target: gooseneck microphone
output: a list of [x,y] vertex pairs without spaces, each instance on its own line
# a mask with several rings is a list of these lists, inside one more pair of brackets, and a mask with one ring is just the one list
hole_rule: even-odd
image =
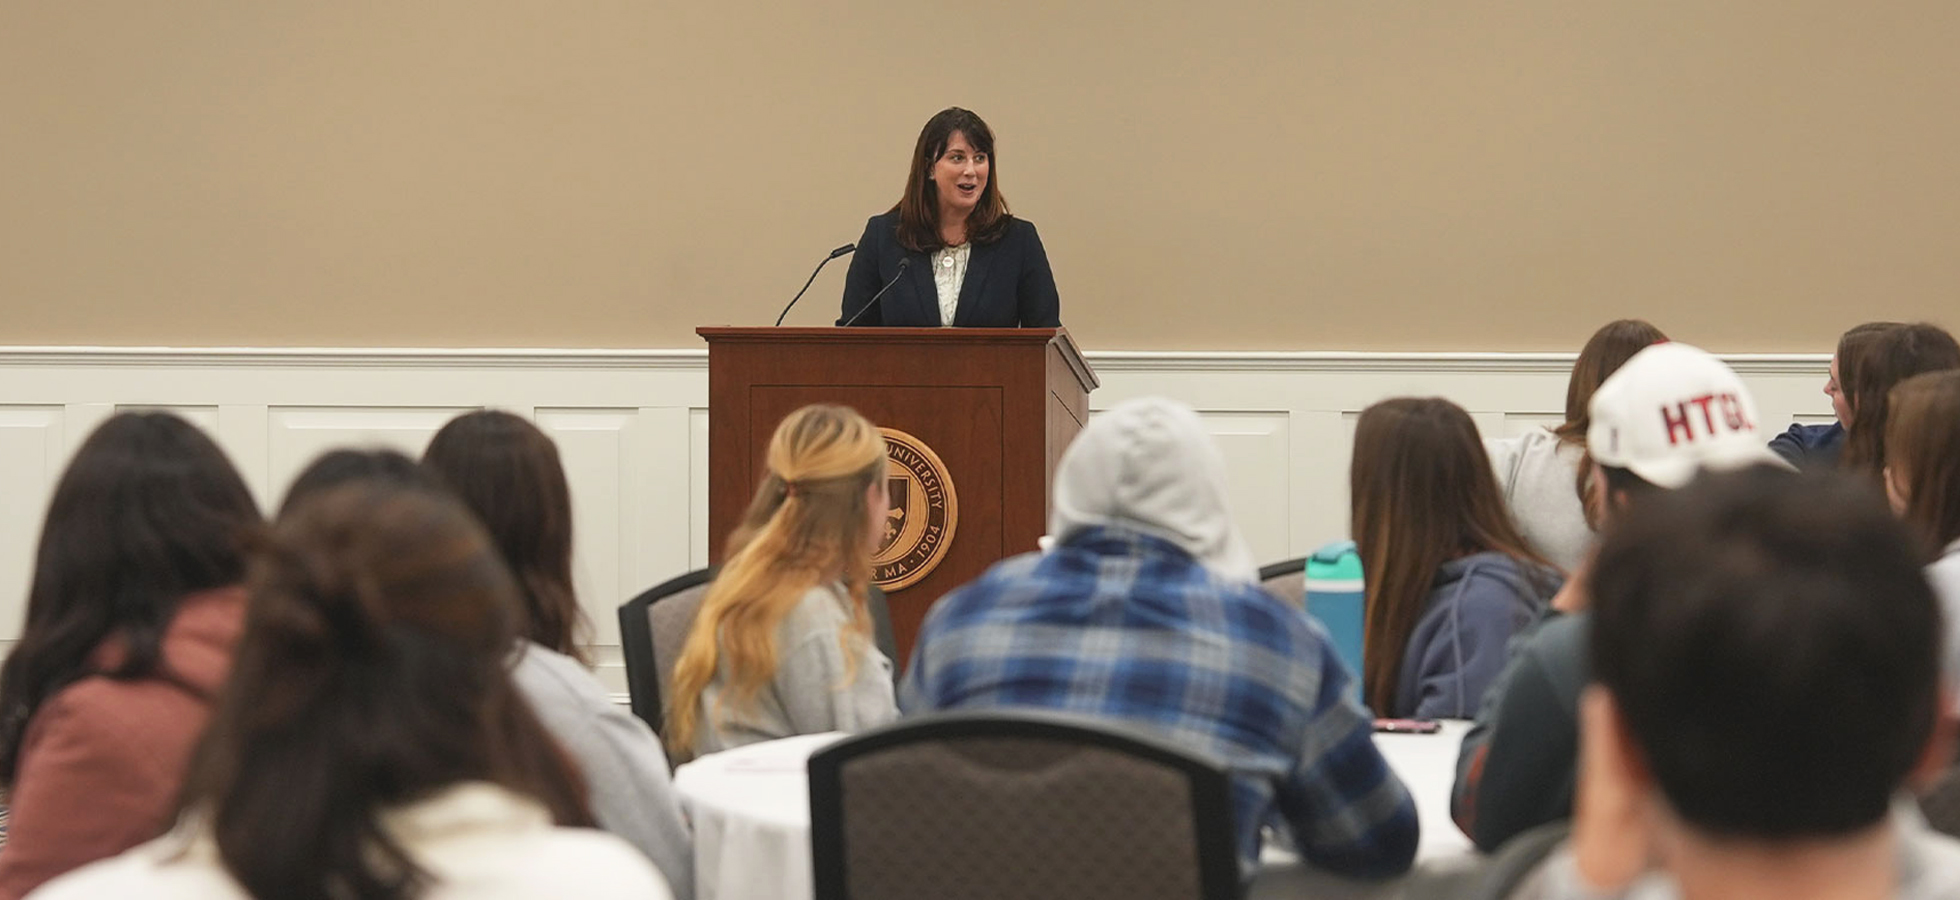
[[839,327],[848,327],[853,324],[870,309],[877,306],[883,295],[893,287],[900,278],[902,278],[909,263],[909,258],[900,258],[894,276],[879,289],[867,303],[863,306]]
[[847,244],[832,251],[818,265],[804,285],[786,306],[775,322],[775,326],[780,326],[789,311],[804,294],[825,265],[830,261],[853,252],[856,248],[856,244]]

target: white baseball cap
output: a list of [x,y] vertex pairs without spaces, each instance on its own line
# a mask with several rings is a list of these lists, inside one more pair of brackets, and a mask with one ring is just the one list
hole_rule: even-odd
[[1685,486],[1701,469],[1732,470],[1756,464],[1789,465],[1769,449],[1759,429],[1759,414],[1749,390],[1726,364],[1707,352],[1685,344],[1669,342],[1650,346],[1635,354],[1597,389],[1589,405],[1591,421],[1586,442],[1593,459],[1603,466],[1626,469],[1650,483],[1669,490]]

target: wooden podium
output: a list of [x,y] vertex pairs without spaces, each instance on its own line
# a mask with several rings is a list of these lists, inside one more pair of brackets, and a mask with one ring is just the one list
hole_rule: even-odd
[[902,668],[920,623],[932,602],[1006,556],[1033,550],[1046,528],[1050,483],[1061,454],[1088,418],[1087,396],[1099,383],[1064,329],[894,328],[765,328],[703,327],[697,331],[709,344],[709,517],[711,560],[719,563],[727,537],[754,495],[774,428],[789,412],[809,403],[849,405],[887,431],[893,462],[893,514],[875,576],[888,592]]

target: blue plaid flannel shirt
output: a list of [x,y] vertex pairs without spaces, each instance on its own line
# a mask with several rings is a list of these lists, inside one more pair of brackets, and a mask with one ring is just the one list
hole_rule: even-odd
[[1350,677],[1331,650],[1325,632],[1302,611],[1277,602],[1256,585],[1225,582],[1171,543],[1126,530],[1094,527],[1075,534],[1046,554],[1012,557],[936,603],[921,628],[899,698],[905,712],[1011,707],[1051,709],[1122,720],[1224,762],[1232,772],[1238,853],[1242,876],[1256,871],[1262,824],[1279,827],[1307,861],[1329,871],[1370,878],[1406,872],[1417,848],[1419,828],[1413,801],[1372,743],[1372,716],[1347,695]]

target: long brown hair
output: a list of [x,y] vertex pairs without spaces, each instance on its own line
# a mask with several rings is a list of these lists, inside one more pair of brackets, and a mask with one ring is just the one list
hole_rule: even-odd
[[1643,320],[1622,318],[1602,326],[1588,340],[1577,357],[1569,378],[1565,404],[1565,421],[1552,431],[1562,442],[1583,445],[1590,425],[1589,405],[1593,395],[1604,381],[1641,350],[1654,344],[1666,342],[1669,338],[1655,326]]
[[[122,680],[156,677],[175,680],[163,657],[163,638],[185,594],[241,583],[246,569],[246,541],[263,523],[251,494],[226,456],[203,432],[174,414],[147,412],[116,414],[92,432],[72,458],[53,492],[41,531],[20,639],[0,670],[0,786],[14,787],[24,735],[40,706],[64,688],[94,674]],[[121,641],[126,656],[117,668],[103,673],[89,663],[95,648],[109,640]]]
[[326,900],[345,897],[404,898],[418,896],[430,880],[406,846],[383,826],[383,813],[463,782],[486,781],[539,801],[561,825],[592,826],[581,780],[514,686],[507,669],[521,614],[516,585],[483,530],[457,501],[424,487],[356,482],[305,498],[277,524],[250,566],[251,605],[232,677],[188,772],[181,810],[208,819],[224,866],[251,896]]
[[953,135],[962,134],[974,151],[987,157],[989,164],[989,176],[975,207],[967,221],[968,239],[975,243],[991,243],[1004,235],[1012,217],[999,186],[1000,173],[993,132],[978,115],[966,109],[952,107],[935,114],[923,127],[915,146],[906,188],[894,210],[899,213],[898,242],[907,249],[919,252],[932,252],[946,246],[939,229],[939,200],[933,174],[936,163],[944,153]]
[[1859,324],[1846,331],[1841,335],[1834,352],[1841,374],[1861,360],[1876,338],[1880,335],[1898,328],[1906,327],[1906,323],[1883,321],[1873,321]]
[[1839,358],[1840,386],[1853,417],[1847,428],[1841,466],[1879,483],[1885,462],[1889,395],[1893,387],[1908,378],[1921,373],[1960,368],[1960,346],[1950,334],[1935,325],[1918,323],[1875,332],[1868,340],[1862,341],[1852,359]]
[[868,640],[870,625],[866,606],[871,573],[868,490],[884,478],[888,468],[884,438],[873,424],[854,411],[841,406],[813,405],[793,411],[776,429],[767,452],[767,473],[742,521],[729,540],[724,565],[705,596],[675,667],[665,735],[673,757],[690,758],[703,712],[699,699],[725,659],[729,674],[729,700],[746,706],[775,672],[778,662],[774,631],[810,588],[841,576],[850,599],[852,626],[839,640]]
[[1903,517],[1923,533],[1936,556],[1960,537],[1960,369],[1916,375],[1901,382],[1890,392],[1885,465],[1893,479],[1905,486],[1906,502]]
[[1498,551],[1525,563],[1527,577],[1552,568],[1519,534],[1496,485],[1494,473],[1473,421],[1460,407],[1443,398],[1393,398],[1367,408],[1357,424],[1351,469],[1351,527],[1364,572],[1364,695],[1378,714],[1391,715],[1407,641],[1424,611],[1438,570],[1448,561],[1477,552]]
[[[1643,320],[1623,319],[1611,322],[1597,330],[1582,348],[1569,378],[1565,406],[1565,421],[1551,431],[1561,443],[1585,448],[1586,436],[1590,428],[1590,400],[1600,385],[1634,355],[1646,347],[1669,340],[1658,328]],[[1574,480],[1574,490],[1580,501],[1587,526],[1597,529],[1595,505],[1592,501],[1592,457],[1587,448],[1582,455]]]
[[482,522],[517,580],[527,616],[522,631],[531,641],[590,665],[581,641],[591,631],[577,600],[572,577],[573,525],[568,483],[554,442],[531,422],[507,412],[488,410],[464,414],[448,422],[433,436],[422,460]]

